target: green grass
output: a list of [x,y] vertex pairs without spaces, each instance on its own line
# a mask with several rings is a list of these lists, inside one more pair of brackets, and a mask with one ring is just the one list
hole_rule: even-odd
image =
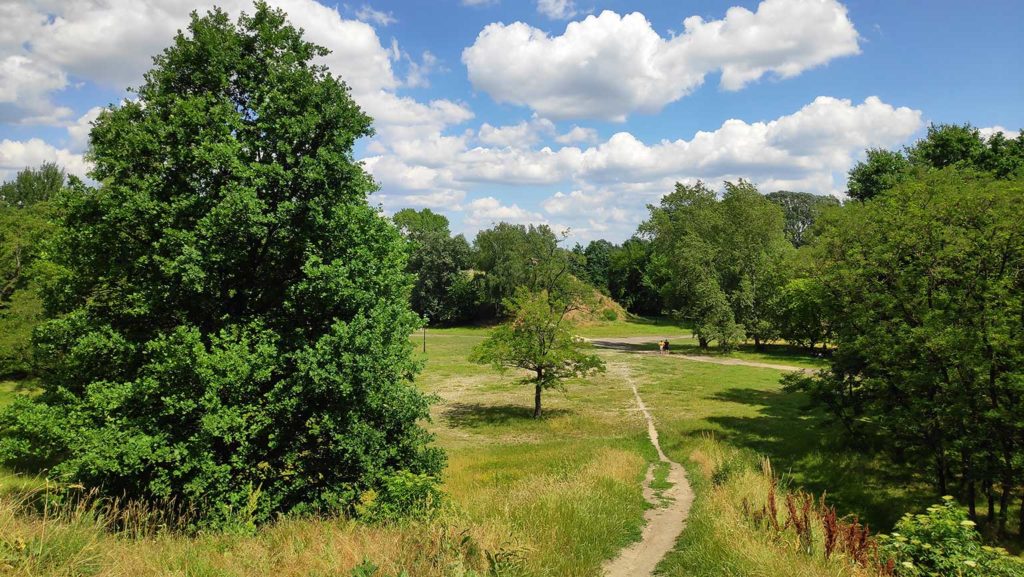
[[[428,329],[424,370],[417,382],[426,391],[438,396],[430,427],[449,454],[449,464],[443,488],[476,524],[499,531],[525,555],[523,575],[595,575],[601,564],[628,543],[639,538],[645,504],[640,487],[648,463],[655,458],[641,418],[635,413],[630,389],[614,371],[588,380],[569,381],[564,392],[545,391],[543,419],[532,419],[532,388],[521,383],[523,375],[495,373],[490,367],[471,364],[466,360],[472,347],[487,337],[487,328]],[[422,348],[422,335],[414,335],[414,343]]]
[[[780,391],[778,370],[694,362],[674,356],[637,355],[628,350],[600,350],[611,370],[592,379],[569,382],[564,391],[544,392],[544,419],[532,419],[532,391],[516,373],[501,374],[467,361],[470,350],[488,336],[488,328],[427,329],[425,354],[421,332],[410,337],[424,366],[416,385],[437,398],[428,427],[450,458],[442,483],[454,508],[436,523],[399,527],[371,527],[343,521],[286,521],[249,536],[160,537],[133,541],[105,534],[84,520],[41,531],[38,520],[21,518],[0,508],[0,540],[20,535],[54,544],[53,552],[84,570],[113,575],[153,575],[188,567],[212,574],[245,577],[258,574],[340,574],[367,556],[390,575],[404,568],[412,574],[435,577],[453,573],[444,567],[465,565],[466,547],[489,551],[508,561],[504,575],[545,576],[598,576],[602,563],[639,536],[647,503],[642,499],[641,483],[655,456],[625,377],[630,373],[656,420],[664,450],[674,460],[686,464],[698,497],[679,546],[662,566],[666,575],[758,575],[757,563],[736,553],[736,527],[720,519],[721,501],[691,458],[711,434],[720,446],[747,454],[767,454],[786,481],[817,493],[825,491],[843,513],[856,513],[883,529],[906,510],[928,501],[930,494],[911,472],[857,455],[836,443],[837,434],[821,412],[805,412],[806,397]],[[651,349],[657,339],[690,332],[661,318],[585,326],[580,332],[591,337],[652,337],[636,348]],[[780,345],[756,352],[744,345],[729,357],[805,367],[822,367],[823,361]],[[0,383],[0,406],[19,394],[30,394],[32,387],[9,381]],[[716,351],[700,351],[693,340],[672,340],[673,353],[725,356]],[[652,487],[660,493],[669,487],[666,465],[655,464]],[[37,480],[0,474],[0,488],[30,487]],[[29,572],[45,575],[61,574],[51,561],[40,558]],[[771,557],[771,547],[764,549],[766,567],[783,567],[787,557]]]
[[38,384],[36,380],[32,379],[26,380],[0,380],[0,407],[4,407],[10,405],[19,395],[30,396],[38,394]]
[[866,457],[842,445],[839,432],[823,412],[807,410],[807,399],[803,394],[782,392],[779,381],[783,371],[742,366],[725,366],[652,356],[632,360],[634,373],[640,384],[640,391],[657,421],[663,448],[674,460],[686,461],[703,436],[711,435],[727,445],[770,457],[777,473],[796,485],[818,494],[827,491],[832,502],[843,512],[857,514],[875,527],[887,529],[907,510],[930,503],[931,491],[913,469],[902,468],[880,459]]

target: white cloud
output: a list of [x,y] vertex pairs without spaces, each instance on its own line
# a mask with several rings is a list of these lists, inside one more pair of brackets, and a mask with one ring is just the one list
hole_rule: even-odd
[[1010,130],[1000,125],[989,127],[984,127],[979,129],[981,136],[986,140],[997,133],[1002,132],[1005,138],[1010,139],[1015,139],[1020,135],[1020,131]]
[[710,21],[695,16],[685,19],[683,34],[669,38],[662,38],[640,12],[622,16],[610,10],[567,25],[563,34],[555,37],[524,23],[490,24],[479,34],[474,44],[462,52],[472,85],[498,101],[528,106],[547,119],[594,118],[622,121],[632,112],[655,112],[701,85],[707,74],[720,70],[722,88],[737,90],[769,73],[786,79],[837,57],[859,53],[858,36],[844,6],[836,0],[763,0],[755,13],[740,7],[730,8],[723,19]]
[[727,120],[714,130],[697,132],[690,138],[647,143],[628,132],[620,132],[598,144],[584,146],[538,147],[529,121],[505,127],[482,126],[475,135],[444,136],[440,132],[413,142],[392,142],[366,161],[368,169],[381,181],[383,194],[411,202],[420,195],[432,202],[438,195],[479,194],[495,186],[517,185],[525,194],[532,189],[566,186],[573,192],[555,194],[538,203],[536,211],[522,202],[508,205],[487,200],[461,205],[466,210],[465,223],[472,228],[505,217],[538,222],[539,209],[572,225],[575,236],[602,235],[618,239],[629,235],[643,216],[645,203],[655,202],[678,181],[691,182],[701,179],[716,185],[739,178],[751,179],[764,191],[784,189],[836,194],[845,189],[845,173],[867,147],[897,147],[922,128],[921,111],[892,106],[873,96],[860,103],[821,96],[795,112],[770,121]]
[[59,69],[45,62],[37,62],[30,57],[18,54],[4,56],[0,55],[0,122],[11,122],[23,124],[54,124],[71,114],[70,109],[53,104],[48,96],[50,92],[63,88],[67,83],[66,75]]
[[542,214],[522,209],[517,204],[505,205],[492,196],[472,200],[467,206],[467,214],[464,222],[474,226],[483,227],[500,222],[506,222],[516,224],[524,224],[528,223],[539,224],[548,223]]
[[69,135],[69,143],[70,149],[76,152],[82,152],[88,147],[89,136],[92,126],[92,122],[96,120],[103,108],[99,107],[93,107],[75,121],[67,126],[67,130]]
[[[140,85],[144,71],[152,65],[151,58],[170,44],[176,31],[186,27],[192,10],[202,13],[217,4],[234,17],[243,11],[252,12],[253,6],[249,0],[203,0],[197,4],[194,0],[91,0],[79,2],[24,3],[13,7],[7,1],[0,6],[0,16],[5,16],[5,31],[0,34],[0,120],[27,122],[66,117],[71,112],[49,104],[49,94],[67,88],[71,82],[83,80],[118,89]],[[351,86],[358,100],[379,90],[395,90],[400,84],[391,66],[392,52],[383,47],[372,26],[364,22],[344,19],[338,11],[313,0],[272,0],[271,5],[285,9],[293,25],[304,29],[306,38],[333,51],[321,61]]]
[[398,22],[391,12],[385,12],[377,10],[366,4],[356,11],[356,18],[364,22],[373,23],[382,26],[386,26]]
[[564,20],[571,18],[577,14],[574,0],[537,0],[537,10],[543,15],[551,19]]
[[586,128],[574,125],[569,131],[556,137],[555,141],[562,144],[585,143],[594,143],[598,141],[598,134],[596,130],[591,128]]
[[421,60],[417,62],[409,58],[409,68],[404,85],[408,87],[430,87],[429,75],[437,69],[439,62],[436,56],[432,53],[428,51],[424,51],[422,55]]
[[36,137],[27,141],[14,141],[5,139],[0,142],[0,182],[11,178],[19,171],[27,167],[37,167],[45,162],[54,162],[63,167],[68,173],[84,178],[89,167],[81,155],[74,153],[66,149],[57,148]]
[[496,127],[484,122],[478,132],[478,138],[483,144],[500,147],[526,148],[539,142],[544,135],[554,134],[555,128],[553,123],[545,119],[535,117],[529,121],[523,121],[518,124]]

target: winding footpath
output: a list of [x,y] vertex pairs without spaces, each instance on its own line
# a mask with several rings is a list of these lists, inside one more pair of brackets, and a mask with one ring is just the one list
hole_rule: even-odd
[[630,385],[639,410],[646,420],[650,440],[657,452],[659,461],[669,465],[668,481],[672,485],[659,495],[651,486],[654,479],[654,464],[649,468],[644,483],[643,496],[652,506],[645,514],[646,525],[643,530],[641,540],[622,550],[618,557],[605,564],[603,569],[605,577],[643,577],[652,575],[656,566],[674,546],[685,525],[694,496],[683,467],[667,457],[660,446],[658,433],[651,415],[641,397],[627,366],[620,363],[611,368],[620,372]]
[[[639,393],[628,366],[624,363],[609,363],[609,369],[619,372],[631,388],[638,408],[646,420],[650,441],[656,450],[660,463],[668,463],[669,469],[667,480],[672,486],[659,494],[652,487],[655,465],[648,469],[643,488],[643,496],[652,506],[645,514],[646,523],[639,541],[622,550],[618,557],[604,564],[603,571],[605,577],[651,577],[656,567],[673,548],[686,523],[694,496],[684,468],[667,457],[660,446],[658,433],[652,417]],[[723,358],[672,353],[669,357],[683,360],[724,365],[738,365],[787,371],[814,372],[810,368],[729,358]],[[636,354],[660,354],[655,351],[636,350],[639,346],[651,341],[651,337],[617,337],[609,338],[585,339],[601,348],[632,352]],[[671,341],[688,337],[671,337]]]

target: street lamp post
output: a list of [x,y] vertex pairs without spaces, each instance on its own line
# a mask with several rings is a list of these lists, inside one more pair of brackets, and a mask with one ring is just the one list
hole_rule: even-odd
[[423,350],[424,355],[427,351],[426,342],[426,334],[427,324],[429,321],[429,317],[424,317],[424,324],[422,328],[422,334],[423,344],[422,343]]

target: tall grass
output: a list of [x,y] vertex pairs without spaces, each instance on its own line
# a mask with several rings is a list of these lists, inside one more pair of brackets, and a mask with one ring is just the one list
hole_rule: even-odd
[[710,436],[706,436],[695,444],[688,463],[697,495],[687,527],[676,550],[658,567],[664,575],[685,575],[689,577],[753,576],[848,577],[878,577],[879,571],[873,564],[861,562],[859,550],[845,550],[835,542],[831,544],[818,502],[778,481],[767,460],[759,460],[754,453],[730,447]]

